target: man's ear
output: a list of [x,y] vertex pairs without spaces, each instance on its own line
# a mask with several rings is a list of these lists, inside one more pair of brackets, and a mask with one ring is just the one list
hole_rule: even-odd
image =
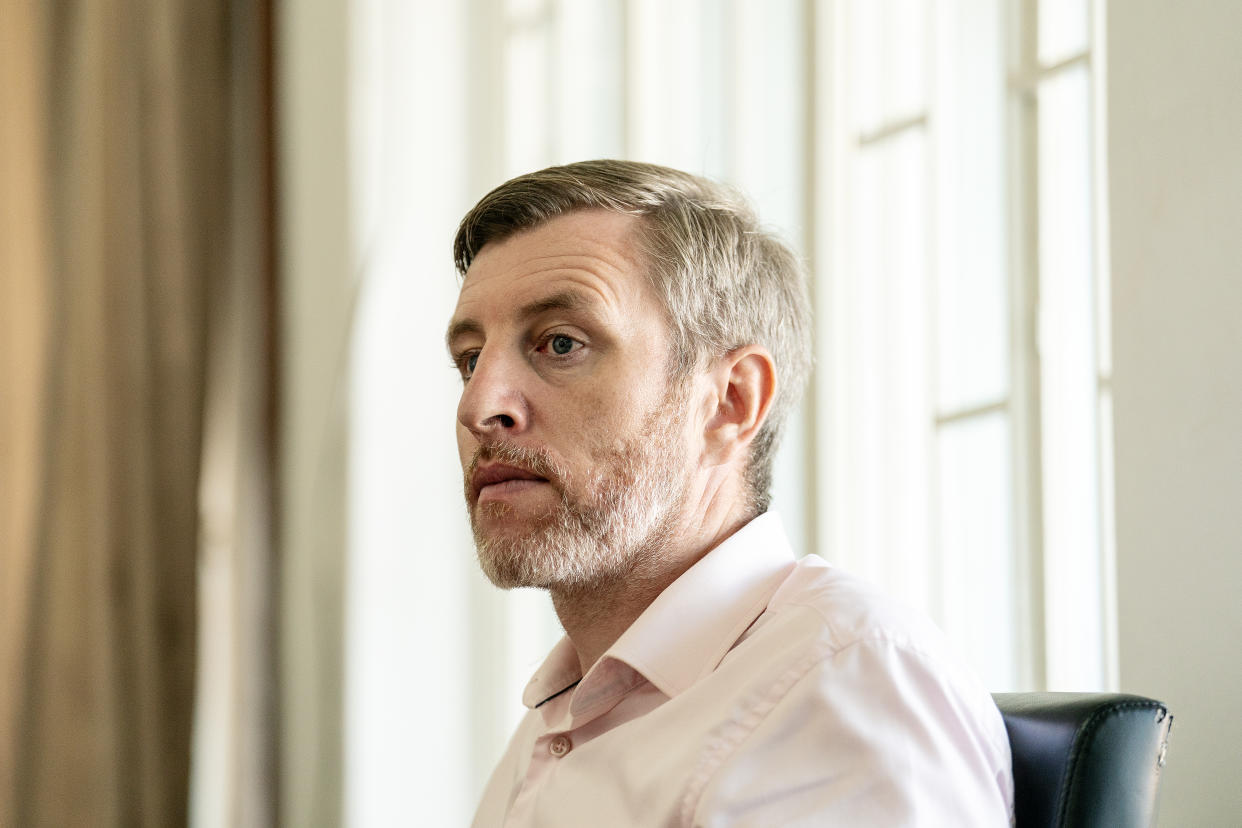
[[744,455],[769,413],[776,395],[777,381],[774,362],[769,352],[761,346],[749,345],[727,352],[710,372],[716,407],[705,423],[704,442],[705,454],[713,465],[723,464]]

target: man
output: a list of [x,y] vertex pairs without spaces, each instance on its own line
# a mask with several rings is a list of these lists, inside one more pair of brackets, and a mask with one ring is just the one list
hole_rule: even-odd
[[456,428],[467,502],[481,566],[497,586],[546,588],[566,633],[528,685],[523,700],[529,710],[486,788],[475,825],[1005,825],[1012,820],[1012,789],[1006,733],[991,699],[954,657],[931,624],[812,555],[795,562],[777,516],[768,512],[772,462],[784,420],[809,373],[809,318],[800,264],[732,192],[710,182],[666,167],[597,160],[549,169],[511,180],[484,197],[460,224],[454,254],[463,282],[446,341],[463,381]]

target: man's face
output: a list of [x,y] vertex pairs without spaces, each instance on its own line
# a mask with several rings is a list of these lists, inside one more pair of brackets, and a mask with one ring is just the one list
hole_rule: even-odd
[[485,246],[474,259],[464,281],[448,335],[448,346],[465,384],[458,409],[457,440],[465,478],[465,494],[481,564],[496,585],[572,589],[626,575],[659,553],[684,507],[690,445],[685,416],[688,394],[685,383],[669,384],[670,340],[663,310],[642,272],[643,262],[632,241],[636,218],[603,211],[584,211],[558,217],[537,228]]

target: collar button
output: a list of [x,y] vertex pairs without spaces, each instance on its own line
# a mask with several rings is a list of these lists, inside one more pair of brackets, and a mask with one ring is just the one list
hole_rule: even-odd
[[560,758],[569,753],[572,748],[572,743],[569,737],[561,733],[551,740],[548,747],[550,753],[553,757]]

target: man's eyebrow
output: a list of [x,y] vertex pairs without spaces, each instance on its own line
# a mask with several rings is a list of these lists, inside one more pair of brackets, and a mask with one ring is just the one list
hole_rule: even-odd
[[445,344],[447,349],[451,351],[453,342],[460,337],[469,334],[477,334],[481,335],[483,330],[482,325],[473,319],[466,318],[458,320],[452,321],[445,335]]
[[553,310],[577,310],[591,304],[591,300],[580,292],[572,290],[563,290],[546,297],[532,302],[520,308],[518,312],[518,318],[525,320]]
[[[579,310],[592,304],[592,300],[577,290],[563,290],[522,306],[517,312],[517,319],[527,320],[550,311],[561,310]],[[446,346],[451,350],[453,341],[459,337],[469,334],[483,334],[483,326],[475,320],[467,318],[451,322],[445,337]]]

